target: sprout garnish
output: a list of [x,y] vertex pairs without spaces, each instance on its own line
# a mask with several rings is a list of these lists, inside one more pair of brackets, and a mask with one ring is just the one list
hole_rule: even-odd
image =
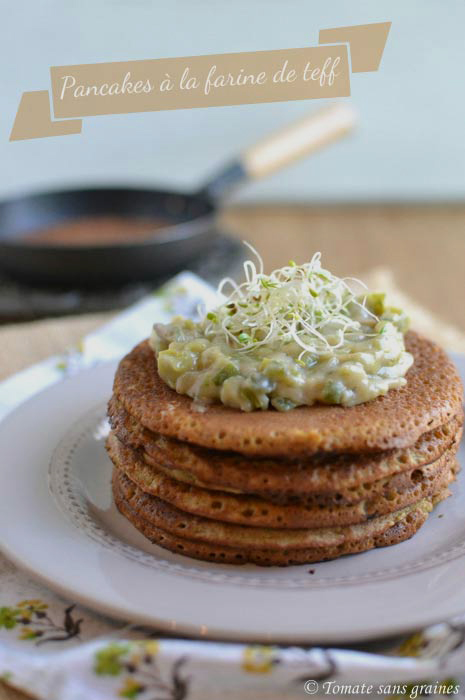
[[355,336],[369,337],[376,334],[369,331],[380,319],[366,307],[366,297],[361,298],[353,292],[348,282],[354,283],[362,288],[366,288],[361,281],[351,278],[339,278],[321,266],[321,253],[315,253],[310,262],[298,265],[292,260],[285,266],[265,275],[261,256],[249,243],[244,242],[258,261],[248,260],[244,263],[245,282],[238,284],[230,278],[223,279],[219,286],[219,292],[223,294],[228,286],[233,288],[223,303],[204,317],[204,334],[209,339],[224,339],[239,353],[247,353],[263,345],[268,344],[283,346],[293,341],[301,347],[300,362],[307,353],[318,356],[336,353],[343,348],[345,341]]

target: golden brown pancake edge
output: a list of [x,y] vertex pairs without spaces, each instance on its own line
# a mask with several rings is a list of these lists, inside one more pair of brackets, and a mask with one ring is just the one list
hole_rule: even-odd
[[[270,500],[284,503],[294,499],[303,500],[303,495],[327,492],[337,492],[339,500],[353,501],[354,489],[361,488],[367,492],[367,485],[394,474],[423,466],[436,460],[447,449],[453,445],[457,446],[462,434],[463,412],[453,417],[448,423],[421,436],[415,444],[406,448],[373,453],[345,455],[331,454],[314,455],[296,460],[248,457],[236,453],[213,450],[189,444],[148,431],[134,418],[128,414],[114,396],[109,403],[109,416],[113,430],[122,443],[135,449],[142,450],[146,461],[176,478],[206,488],[254,493]],[[307,500],[312,501],[311,495]]]
[[[412,537],[425,522],[432,507],[431,503],[422,503],[412,507],[406,517],[399,520],[381,534],[350,543],[346,542],[333,547],[326,547],[279,550],[272,550],[264,548],[244,549],[218,545],[192,540],[167,531],[150,523],[136,513],[119,490],[118,484],[114,483],[113,489],[116,506],[124,517],[146,537],[155,544],[175,553],[201,560],[234,565],[251,563],[263,566],[285,566],[315,563],[365,551],[375,548],[395,545]],[[448,496],[447,491],[437,495],[436,500],[441,500]]]
[[397,475],[387,480],[383,487],[373,494],[364,493],[361,501],[345,504],[329,501],[325,506],[317,503],[312,506],[305,504],[278,505],[255,496],[209,490],[178,481],[144,462],[140,454],[122,444],[114,434],[110,434],[107,443],[107,450],[115,467],[121,471],[145,494],[154,496],[183,511],[215,520],[254,527],[283,528],[314,528],[328,526],[341,526],[365,522],[376,516],[384,515],[412,504],[448,486],[450,470],[455,461],[455,452],[449,449],[434,462],[419,469]]

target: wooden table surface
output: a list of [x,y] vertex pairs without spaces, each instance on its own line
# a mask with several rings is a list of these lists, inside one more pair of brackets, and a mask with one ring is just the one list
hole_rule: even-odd
[[[316,250],[322,252],[324,265],[339,275],[357,276],[376,266],[389,267],[394,273],[400,287],[421,303],[465,331],[465,206],[393,206],[340,206],[336,207],[272,206],[251,207],[226,211],[222,219],[233,234],[248,241],[258,249],[262,256],[267,270],[280,266],[290,258],[300,262],[308,260]],[[61,352],[108,318],[108,314],[100,314],[0,328],[0,377],[4,377],[55,352]],[[0,700],[20,700],[26,696],[10,689],[0,682]]]
[[264,259],[266,268],[279,267],[290,258],[300,262],[307,261],[315,251],[321,251],[324,265],[337,274],[356,276],[376,266],[389,267],[394,273],[399,287],[432,311],[465,330],[465,205],[433,206],[363,206],[313,207],[295,206],[257,207],[228,212],[223,218],[235,235],[241,235],[258,249]]

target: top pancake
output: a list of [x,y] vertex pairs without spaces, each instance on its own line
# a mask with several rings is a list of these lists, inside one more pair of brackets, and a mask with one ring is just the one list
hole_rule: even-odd
[[155,355],[146,341],[140,343],[121,361],[115,376],[114,393],[127,411],[148,429],[177,439],[217,450],[232,450],[247,455],[292,457],[320,452],[367,452],[406,447],[414,443],[424,433],[439,427],[461,411],[462,401],[462,387],[457,371],[442,349],[432,342],[411,331],[405,335],[406,349],[413,354],[415,361],[408,373],[406,386],[400,389],[390,390],[387,395],[353,407],[326,405],[302,406],[287,412],[279,412],[274,410],[246,412],[216,404],[210,405],[203,411],[196,410],[191,397],[178,394],[165,384],[157,374]]

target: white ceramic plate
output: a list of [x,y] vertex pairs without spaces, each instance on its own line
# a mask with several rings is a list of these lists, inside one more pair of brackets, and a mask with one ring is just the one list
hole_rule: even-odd
[[[0,508],[0,546],[10,559],[63,595],[115,617],[156,626],[173,632],[246,641],[343,643],[401,632],[465,612],[465,506],[464,473],[453,488],[454,497],[440,504],[417,535],[406,543],[320,564],[282,568],[266,568],[205,563],[174,554],[148,542],[114,509],[110,486],[111,464],[104,451],[105,405],[110,393],[115,364],[89,370],[49,388],[18,408],[0,426],[1,503]],[[461,371],[465,376],[465,358],[456,358]]]

